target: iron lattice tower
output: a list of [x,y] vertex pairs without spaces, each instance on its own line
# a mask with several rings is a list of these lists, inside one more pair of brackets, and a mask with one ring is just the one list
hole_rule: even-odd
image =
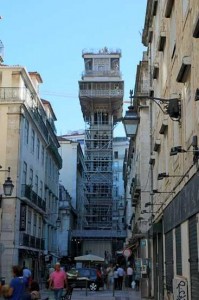
[[121,50],[111,50],[106,48],[96,51],[83,51],[82,56],[84,60],[85,69],[79,82],[79,97],[82,111],[85,122],[85,160],[86,166],[85,177],[85,189],[83,215],[81,228],[87,232],[87,238],[112,238],[113,234],[113,212],[114,208],[113,197],[113,171],[112,167],[113,163],[113,130],[114,126],[122,116],[122,111],[124,87],[124,83],[121,77],[120,66]]

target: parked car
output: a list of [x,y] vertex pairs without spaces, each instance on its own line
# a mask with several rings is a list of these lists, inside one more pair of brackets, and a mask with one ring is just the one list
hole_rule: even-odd
[[99,288],[104,286],[103,279],[98,276],[97,273],[97,269],[93,268],[76,268],[78,269],[74,269],[67,271],[69,285],[74,284],[75,286],[75,288],[86,288],[86,285],[91,291],[95,291],[99,290]]

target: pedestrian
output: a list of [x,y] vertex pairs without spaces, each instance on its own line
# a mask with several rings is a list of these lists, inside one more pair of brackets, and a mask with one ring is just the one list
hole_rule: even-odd
[[115,290],[118,289],[118,274],[117,269],[118,271],[118,266],[115,266],[113,273],[114,283],[114,288]]
[[107,276],[107,280],[106,285],[107,283],[107,289],[110,289],[111,285],[112,287],[113,281],[113,273],[114,269],[113,271],[113,266],[111,265],[107,267],[106,272]]
[[29,287],[30,287],[32,279],[32,275],[31,270],[27,267],[26,267],[24,263],[23,270],[23,276],[26,280],[28,288]]
[[97,281],[99,285],[102,285],[103,279],[103,277],[102,268],[100,264],[98,264],[97,267]]
[[118,275],[118,286],[119,290],[122,290],[123,283],[123,279],[125,274],[124,269],[120,266],[119,266],[117,271]]
[[58,261],[55,265],[55,271],[53,271],[50,275],[49,287],[54,291],[54,294],[55,300],[60,300],[62,296],[64,287],[67,287],[67,276],[65,272],[66,271],[61,270],[61,267],[59,262]]
[[35,280],[34,279],[31,283],[30,289],[31,299],[34,300],[41,299],[40,290],[38,282]]
[[132,288],[131,287],[131,284],[133,280],[133,269],[130,264],[127,268],[127,281],[128,287]]
[[135,284],[135,290],[138,291],[139,291],[140,281],[140,273],[137,271],[136,270],[135,277],[135,282],[136,286]]
[[23,276],[23,271],[20,266],[13,266],[12,269],[13,277],[10,282],[6,296],[9,297],[9,300],[31,300],[29,292],[27,290],[27,284],[26,286],[27,281]]

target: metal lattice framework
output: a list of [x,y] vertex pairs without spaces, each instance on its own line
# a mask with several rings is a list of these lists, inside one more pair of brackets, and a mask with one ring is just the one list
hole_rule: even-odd
[[114,126],[122,116],[123,92],[123,83],[119,69],[119,61],[121,53],[115,52],[91,52],[83,54],[85,65],[85,70],[79,83],[79,97],[82,111],[86,126],[85,133],[85,146],[84,150],[86,169],[84,176],[85,184],[83,223],[82,229],[91,232],[94,239],[97,236],[105,237],[103,233],[113,230],[113,226],[112,222],[113,216],[113,130]]

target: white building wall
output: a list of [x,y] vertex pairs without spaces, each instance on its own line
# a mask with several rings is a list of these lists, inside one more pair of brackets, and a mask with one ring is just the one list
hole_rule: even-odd
[[63,160],[63,166],[61,170],[60,171],[60,182],[66,189],[72,198],[72,202],[71,203],[74,209],[75,207],[76,209],[76,201],[77,177],[77,147],[78,143],[69,141],[65,140],[67,141],[59,140],[61,148],[60,146],[59,152]]

